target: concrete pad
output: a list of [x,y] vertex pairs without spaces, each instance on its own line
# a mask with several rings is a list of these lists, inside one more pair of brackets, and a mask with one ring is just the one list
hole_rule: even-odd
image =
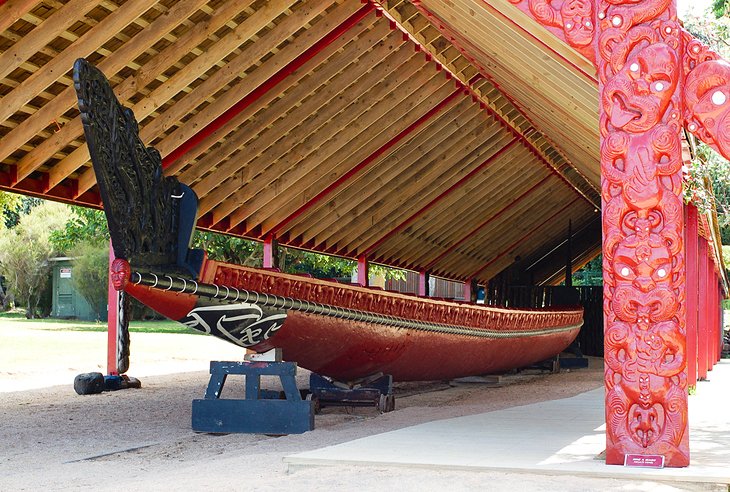
[[730,360],[723,360],[710,374],[709,381],[699,382],[696,394],[690,397],[690,419],[691,465],[687,468],[648,469],[606,465],[599,455],[605,450],[604,390],[598,389],[574,397],[469,416],[431,422],[286,457],[284,461],[290,470],[312,466],[356,465],[406,467],[453,470],[520,472],[548,475],[557,474],[612,478],[633,478],[647,480],[719,483],[730,483]]

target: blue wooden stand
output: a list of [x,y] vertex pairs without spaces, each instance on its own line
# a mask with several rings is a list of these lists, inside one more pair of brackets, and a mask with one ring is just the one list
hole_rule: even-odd
[[[204,399],[193,400],[192,411],[192,430],[199,432],[222,433],[257,433],[281,435],[302,433],[314,429],[314,401],[303,401],[295,383],[296,364],[291,362],[228,362],[212,361],[210,365],[211,378]],[[228,374],[245,376],[245,399],[221,399],[220,396]],[[260,389],[260,376],[280,376],[286,399],[272,399],[272,392]]]

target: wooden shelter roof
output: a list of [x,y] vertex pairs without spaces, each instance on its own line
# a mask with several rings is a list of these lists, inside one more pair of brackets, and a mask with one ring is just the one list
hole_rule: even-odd
[[200,198],[199,228],[257,239],[273,234],[281,244],[415,269],[425,269],[447,278],[488,280],[521,258],[540,272],[538,280],[552,280],[566,260],[553,254],[566,241],[570,222],[574,232],[589,235],[573,247],[575,262],[585,262],[600,251],[600,179],[596,76],[593,64],[504,0],[390,1],[363,3],[359,0],[165,0],[158,2],[135,0],[0,0],[0,188],[91,206],[100,205],[71,80],[72,61],[83,56],[105,72],[121,101],[135,112],[143,140],[161,151],[165,172],[192,186]]

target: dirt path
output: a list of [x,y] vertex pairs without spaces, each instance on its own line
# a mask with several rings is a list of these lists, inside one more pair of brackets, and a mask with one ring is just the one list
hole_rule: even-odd
[[[359,490],[510,490],[688,490],[684,484],[672,485],[654,483],[513,474],[345,467],[304,470],[288,475],[282,462],[284,456],[437,419],[449,418],[575,395],[602,385],[602,366],[595,360],[592,369],[543,376],[498,388],[473,385],[452,387],[442,382],[398,385],[397,411],[382,415],[373,409],[329,408],[316,417],[316,429],[308,433],[275,438],[261,435],[224,435],[194,434],[190,429],[191,399],[202,397],[208,380],[207,361],[241,358],[241,350],[210,338],[191,335],[133,334],[133,359],[130,374],[142,378],[143,388],[83,397],[74,394],[71,384],[74,374],[99,369],[104,360],[105,334],[22,329],[4,330],[0,320],[0,392],[0,471],[0,490],[76,489],[93,490]],[[227,392],[243,391],[241,384],[230,382]],[[306,388],[307,371],[300,371],[299,380]],[[690,490],[727,490],[723,488],[703,487]],[[61,382],[62,386],[38,387]],[[36,388],[17,392],[21,387]]]

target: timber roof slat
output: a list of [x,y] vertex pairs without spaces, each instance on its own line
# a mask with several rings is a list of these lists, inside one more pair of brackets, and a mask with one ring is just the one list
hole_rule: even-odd
[[[480,3],[475,0],[455,0],[447,28],[460,27],[468,43],[451,42],[450,32],[410,1],[394,0],[363,4],[357,0],[165,0],[161,2],[55,0],[51,2],[12,0],[0,8],[0,38],[0,188],[89,203],[99,200],[70,77],[71,62],[84,55],[107,75],[119,99],[136,113],[142,140],[160,150],[166,173],[190,185],[200,197],[200,225],[208,229],[259,239],[272,232],[281,244],[354,257],[366,252],[371,260],[418,269],[427,267],[436,274],[461,280],[478,271],[482,283],[514,262],[514,256],[538,258],[563,240],[570,219],[578,231],[596,218],[593,205],[599,198],[594,100],[596,88],[585,75],[589,62],[551,35],[535,32],[532,23],[520,30],[496,11],[476,12],[490,23],[491,34],[464,17],[464,9]],[[509,13],[518,10],[501,0],[491,0],[484,6]],[[474,49],[489,39],[491,50]],[[422,0],[419,4],[431,9],[436,2]],[[535,74],[549,74],[549,80],[535,79]]]
[[[214,132],[207,136],[195,147],[181,156],[165,170],[167,174],[179,173],[179,178],[187,183],[192,183],[204,176],[239,149],[262,129],[266,128],[319,87],[325,88],[321,84],[328,81],[361,54],[361,47],[358,41],[350,42],[354,37],[361,35],[361,42],[372,45],[391,33],[387,26],[379,24],[380,28],[371,29],[374,18],[369,18],[361,21],[363,32],[353,28],[305,63],[293,73],[277,84],[277,91],[268,91]],[[196,159],[210,149],[204,157]],[[219,143],[219,147],[212,148]]]
[[[423,69],[421,61],[417,55],[408,63],[401,67],[403,76],[397,78],[404,83],[399,85],[377,84],[384,90],[368,92],[374,97],[362,96],[339,115],[326,124],[316,133],[292,149],[291,153],[280,159],[280,166],[273,166],[253,180],[251,188],[239,191],[235,196],[243,205],[231,214],[231,227],[250,218],[250,213],[259,209],[278,196],[282,201],[286,200],[285,191],[290,190],[292,186],[305,187],[312,185],[312,181],[329,173],[336,180],[336,174],[327,167],[333,156],[359,155],[364,140],[369,140],[372,134],[382,128],[384,118],[393,107],[403,104],[412,109],[418,105],[421,99],[437,93],[435,99],[439,101],[445,98],[443,89],[447,84],[429,68]],[[425,113],[435,102],[429,101],[428,108],[420,110]],[[247,231],[254,227],[247,222]]]
[[423,127],[410,134],[397,149],[382,155],[358,176],[333,192],[328,201],[321,204],[291,224],[285,231],[298,242],[307,244],[326,230],[333,231],[343,222],[348,223],[347,216],[355,217],[364,212],[365,208],[379,203],[382,198],[398,191],[406,173],[412,176],[425,167],[423,163],[428,162],[429,152],[455,136],[457,131],[469,131],[472,127],[468,124],[478,125],[483,123],[478,106],[463,97],[451,99],[442,109],[440,114],[425,123]]

